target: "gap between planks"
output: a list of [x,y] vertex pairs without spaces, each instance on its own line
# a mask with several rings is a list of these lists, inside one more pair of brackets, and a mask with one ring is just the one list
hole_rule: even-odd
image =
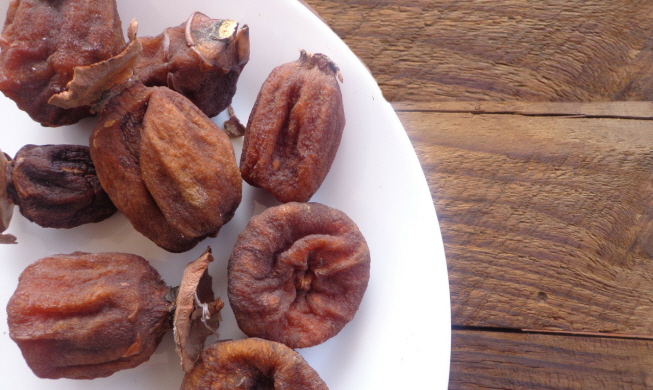
[[572,117],[570,118],[653,120],[653,102],[646,101],[636,102],[595,102],[587,103],[565,102],[513,102],[509,101],[495,102],[466,102],[453,101],[449,102],[392,102],[391,105],[396,112],[418,112],[451,113],[485,114],[498,115],[547,116]]
[[531,329],[496,328],[492,327],[464,326],[460,326],[454,325],[452,327],[452,331],[468,331],[481,332],[502,333],[525,334],[535,334],[557,336],[570,336],[579,337],[602,338],[606,338],[630,340],[653,340],[653,336],[645,335],[611,333],[594,332],[570,331],[541,330]]

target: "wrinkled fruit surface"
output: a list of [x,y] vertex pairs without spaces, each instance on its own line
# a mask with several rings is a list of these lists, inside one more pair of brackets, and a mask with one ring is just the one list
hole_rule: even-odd
[[329,389],[312,367],[310,367],[300,354],[282,344],[256,338],[250,338],[241,340],[220,341],[206,348],[201,355],[201,361],[191,372],[186,374],[180,390],[229,390],[233,389],[280,390],[300,389],[305,390],[325,390]]
[[28,219],[43,227],[62,228],[72,228],[83,224],[102,221],[115,213],[116,209],[106,193],[101,186],[87,146],[77,145],[26,145],[18,151],[15,158],[9,162],[5,172],[8,193],[12,201],[19,206],[20,212]]
[[165,86],[185,96],[201,109],[207,116],[212,117],[220,113],[229,106],[236,91],[236,85],[240,74],[249,59],[249,31],[247,25],[238,31],[238,23],[233,21],[212,19],[196,11],[187,21],[179,26],[168,28],[160,35],[153,37],[139,37],[143,47],[143,52],[135,65],[135,73],[146,86]]
[[171,314],[171,304],[165,299],[168,289],[155,269],[145,260],[139,256],[120,253],[108,253],[94,254],[77,252],[67,255],[56,255],[41,259],[26,268],[19,278],[19,284],[7,307],[10,337],[18,344],[27,363],[36,375],[43,378],[68,378],[87,379],[108,376],[119,370],[132,368],[149,359],[165,332],[170,328]]
[[19,108],[25,111],[36,121],[46,126],[60,126],[75,123],[81,119],[90,115],[88,107],[65,109],[48,104],[49,97],[62,91],[73,76],[73,69],[77,66],[86,65],[104,60],[120,52],[125,44],[122,32],[121,23],[114,0],[16,0],[11,2],[0,41],[0,91],[16,102]]
[[118,209],[129,219],[135,229],[166,250],[173,252],[188,251],[204,238],[217,235],[221,227],[232,218],[241,200],[242,182],[238,169],[233,148],[227,135],[194,105],[181,95],[164,87],[149,88],[136,84],[108,103],[101,114],[90,141],[91,154],[101,183]]
[[352,319],[360,304],[369,281],[370,253],[364,238],[352,220],[340,211],[318,203],[296,203],[292,202],[268,209],[261,214],[252,218],[246,228],[239,236],[228,265],[228,296],[240,329],[247,335],[281,342],[292,348],[301,348],[316,345],[335,335]]
[[299,60],[276,67],[262,86],[250,115],[246,129],[240,164],[241,173],[245,181],[254,186],[264,188],[282,202],[307,202],[318,189],[330,169],[340,143],[345,123],[342,97],[337,78],[340,74],[336,65],[324,54],[312,54],[302,51]]

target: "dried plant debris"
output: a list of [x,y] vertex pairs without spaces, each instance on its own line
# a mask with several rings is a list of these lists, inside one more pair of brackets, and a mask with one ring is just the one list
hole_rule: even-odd
[[[232,218],[241,200],[242,184],[233,147],[227,135],[188,99],[166,87],[147,87],[135,78],[128,78],[134,60],[142,50],[140,42],[135,38],[137,24],[133,21],[129,28],[130,43],[123,53],[110,60],[75,70],[76,77],[68,86],[68,91],[54,97],[51,102],[58,105],[91,104],[98,112],[98,122],[90,138],[90,151],[100,182],[117,208],[125,215],[137,230],[162,248],[172,252],[183,252],[192,248],[204,238],[216,236],[222,226]],[[105,90],[100,101],[95,100],[98,94],[95,90]]]
[[13,160],[8,163],[3,176],[9,197],[18,207],[23,216],[43,227],[60,228],[71,228],[85,224],[103,221],[115,213],[116,209],[106,193],[101,186],[87,146],[79,145],[27,145],[20,149]]
[[308,365],[301,355],[283,344],[257,338],[247,338],[249,339],[220,341],[208,347],[202,352],[200,363],[190,372],[186,374],[181,386],[181,390],[278,389],[328,390],[327,386],[314,369]]
[[89,107],[62,108],[48,104],[49,97],[61,92],[72,78],[74,67],[87,65],[108,59],[121,51],[125,44],[120,20],[114,0],[15,0],[10,3],[4,28],[0,37],[0,90],[8,97],[15,101],[20,109],[25,111],[36,121],[45,126],[61,126],[75,123],[85,117],[90,116]]
[[370,265],[370,254],[366,241],[353,221],[342,212],[318,203],[289,203],[273,207],[252,218],[246,228],[239,236],[228,264],[228,297],[240,329],[249,336],[263,338],[283,343],[292,348],[302,348],[317,345],[336,335],[355,315],[368,284]]
[[43,258],[27,267],[21,275],[17,289],[9,301],[7,311],[10,337],[17,343],[28,365],[36,375],[42,378],[63,378],[88,379],[108,376],[119,370],[135,367],[150,358],[166,331],[170,329],[173,303],[166,298],[169,290],[156,270],[144,259],[138,256],[124,253],[105,253],[95,254],[76,252],[68,255],[56,255]]
[[16,237],[10,234],[1,234],[8,229],[13,213],[14,205],[7,192],[7,185],[4,173],[9,162],[11,160],[9,156],[0,150],[0,244],[15,244],[17,241]]
[[263,84],[249,118],[245,133],[240,165],[241,175],[249,184],[266,189],[281,202],[304,202],[309,200],[318,189],[329,171],[340,143],[345,123],[343,104],[338,79],[342,80],[338,67],[324,54],[311,54],[302,50],[299,60],[276,67]]
[[249,29],[246,25],[240,30],[237,21],[213,19],[199,12],[194,12],[186,22],[178,26],[165,29],[159,36],[139,38],[144,49],[135,67],[136,76],[147,86],[165,86],[185,96],[201,109],[207,116],[212,117],[220,113],[229,106],[236,91],[236,84],[243,69],[249,60]]
[[228,107],[229,120],[225,121],[223,126],[226,134],[231,138],[235,138],[243,136],[245,132],[245,128],[235,114],[232,106]]
[[206,338],[216,333],[221,320],[220,311],[225,306],[220,298],[215,299],[212,287],[212,279],[208,273],[208,267],[213,257],[209,247],[200,258],[186,266],[178,294],[174,319],[174,336],[177,352],[180,356],[183,370],[189,373],[203,350]]

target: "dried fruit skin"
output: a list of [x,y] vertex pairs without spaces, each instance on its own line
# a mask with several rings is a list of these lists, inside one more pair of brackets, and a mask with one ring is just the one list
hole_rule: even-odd
[[140,256],[121,253],[107,253],[93,254],[76,252],[68,255],[55,255],[41,259],[26,268],[19,278],[19,284],[7,307],[10,336],[18,345],[27,363],[36,375],[43,378],[63,378],[88,379],[108,376],[119,370],[135,367],[149,358],[170,326],[170,315],[171,303],[165,299],[168,289],[154,268]]
[[282,202],[307,202],[318,189],[329,171],[339,146],[345,124],[345,119],[341,93],[336,77],[340,77],[338,67],[324,54],[312,54],[302,51],[299,60],[276,67],[263,85],[250,115],[246,129],[240,164],[241,173],[245,181],[254,186],[264,188]]
[[143,46],[143,52],[135,66],[135,73],[146,86],[165,86],[185,96],[201,109],[207,116],[212,117],[220,113],[229,106],[236,91],[236,84],[240,74],[249,59],[249,31],[246,25],[239,32],[237,23],[233,21],[211,19],[202,13],[196,12],[186,22],[176,27],[167,28],[163,33],[155,37],[143,37],[139,38]]
[[249,338],[241,340],[220,341],[206,348],[202,353],[200,362],[191,372],[186,374],[181,386],[181,390],[197,390],[260,389],[291,390],[295,389],[310,390],[329,390],[326,385],[313,368],[311,368],[301,355],[282,344],[257,338]]
[[360,304],[369,280],[370,258],[369,250],[364,238],[354,223],[342,212],[319,203],[296,203],[292,202],[268,209],[260,215],[253,217],[238,239],[228,265],[228,296],[240,329],[247,335],[281,342],[292,348],[302,348],[316,345],[335,335],[352,319]]
[[71,228],[85,224],[102,221],[115,213],[116,209],[106,193],[101,187],[87,146],[77,145],[26,145],[18,151],[15,158],[9,163],[5,172],[8,193],[14,203],[19,206],[20,212],[28,219],[43,227],[62,228]]
[[25,111],[36,121],[46,126],[60,126],[75,123],[81,119],[90,115],[88,107],[65,109],[48,104],[49,98],[54,94],[61,92],[73,76],[74,67],[93,63],[104,60],[120,52],[125,44],[122,32],[121,23],[114,0],[62,0],[58,1],[36,0],[12,0],[0,41],[0,91],[16,102],[19,108]]

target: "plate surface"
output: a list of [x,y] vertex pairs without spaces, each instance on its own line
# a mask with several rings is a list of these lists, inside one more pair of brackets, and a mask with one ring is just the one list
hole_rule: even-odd
[[[447,271],[440,233],[430,193],[416,155],[394,111],[384,99],[374,79],[359,60],[335,34],[304,6],[293,0],[242,0],[238,1],[196,0],[118,0],[118,8],[125,28],[133,17],[139,21],[139,36],[157,35],[166,27],[182,24],[193,11],[200,11],[214,18],[231,19],[250,26],[252,56],[240,78],[233,105],[240,120],[246,121],[261,84],[274,67],[299,58],[299,49],[326,54],[339,65],[344,77],[342,88],[347,122],[342,142],[331,171],[313,200],[344,211],[357,223],[369,244],[372,257],[371,277],[368,289],[356,317],[337,335],[320,346],[298,350],[333,390],[416,388],[445,389],[448,383],[450,348],[450,310]],[[124,216],[118,214],[103,222],[67,230],[45,229],[27,221],[16,209],[8,232],[18,238],[18,245],[0,245],[0,381],[5,389],[178,389],[182,376],[170,331],[149,361],[133,369],[121,371],[107,378],[91,380],[43,380],[35,377],[25,363],[17,346],[9,337],[5,307],[17,284],[17,278],[26,266],[42,257],[58,253],[120,251],[144,256],[159,271],[168,285],[178,285],[185,265],[196,258],[210,245],[216,259],[209,270],[214,279],[214,290],[226,301],[226,264],[237,236],[252,216],[277,203],[270,195],[245,185],[242,202],[234,219],[224,227],[217,238],[205,240],[192,250],[182,254],[170,254],[154,245],[134,230]],[[32,121],[7,98],[0,96],[1,131],[0,148],[13,157],[22,145],[56,143],[85,144],[96,121],[92,118],[65,128],[43,128]],[[221,339],[242,338],[227,301],[219,333]],[[0,22],[4,23],[9,0],[0,0]],[[243,141],[238,138],[234,143],[238,159]],[[220,126],[226,118],[222,114],[214,119]]]

